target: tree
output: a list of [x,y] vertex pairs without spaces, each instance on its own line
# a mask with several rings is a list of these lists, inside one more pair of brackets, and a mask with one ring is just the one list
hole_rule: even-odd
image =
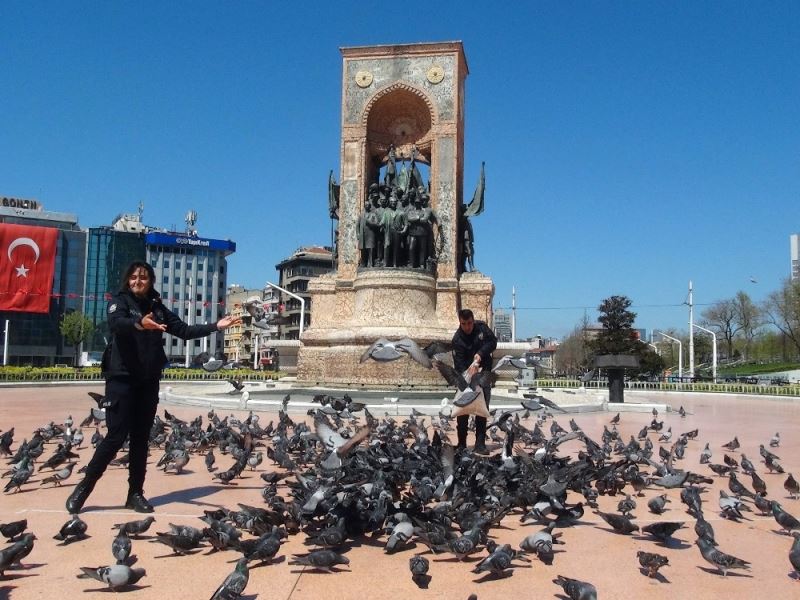
[[733,357],[733,345],[736,334],[740,331],[741,327],[737,322],[736,304],[734,300],[722,300],[715,303],[702,312],[703,324],[724,339],[727,347],[727,358]]
[[556,372],[574,376],[581,374],[588,369],[589,361],[589,355],[586,338],[588,325],[588,317],[584,316],[569,335],[564,339],[557,349],[554,358]]
[[633,327],[637,313],[628,310],[632,303],[630,299],[624,296],[611,296],[603,301],[598,308],[600,315],[597,320],[604,326],[597,337],[588,343],[595,355],[612,354],[631,354],[639,357],[640,365],[639,370],[631,370],[629,374],[633,376],[642,375],[652,377],[660,375],[664,369],[664,360],[645,343],[639,339]]
[[744,358],[749,361],[753,342],[764,323],[763,311],[753,302],[747,293],[743,291],[739,291],[733,300],[736,323],[744,339]]
[[796,353],[800,354],[800,280],[794,280],[786,279],[780,289],[769,294],[764,303],[763,308],[766,320],[782,332],[787,339],[794,347]]
[[602,324],[603,328],[595,339],[591,340],[589,344],[594,353],[598,355],[607,354],[632,354],[636,349],[636,335],[632,327],[637,314],[627,310],[631,305],[631,300],[624,296],[611,296],[603,301],[598,308],[600,315],[597,320]]
[[59,326],[60,332],[68,345],[72,345],[74,349],[74,365],[79,365],[78,355],[81,343],[86,342],[92,337],[94,330],[94,326],[91,320],[82,313],[77,311],[73,311],[64,314]]

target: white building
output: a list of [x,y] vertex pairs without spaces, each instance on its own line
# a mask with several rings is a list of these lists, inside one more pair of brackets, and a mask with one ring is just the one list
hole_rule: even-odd
[[[226,257],[237,250],[233,241],[201,238],[193,234],[157,231],[151,231],[145,235],[147,262],[153,266],[156,276],[155,289],[159,291],[166,306],[186,322],[190,324],[217,322],[226,312],[227,263]],[[223,351],[223,333],[214,333],[210,337],[186,341],[166,334],[163,341],[166,354],[171,361],[184,361],[187,351],[190,359],[204,351],[214,355],[221,355]]]
[[791,279],[794,280],[800,277],[800,234],[792,234],[790,237],[790,255]]

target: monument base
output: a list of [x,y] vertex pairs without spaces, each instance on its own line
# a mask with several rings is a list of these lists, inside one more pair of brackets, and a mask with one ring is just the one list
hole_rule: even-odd
[[422,347],[432,342],[449,343],[458,325],[457,312],[459,308],[471,308],[477,318],[491,323],[491,309],[494,287],[491,279],[477,272],[463,274],[459,280],[434,277],[431,273],[414,269],[362,269],[353,280],[338,278],[332,274],[324,275],[309,282],[314,321],[302,336],[298,360],[297,382],[301,385],[334,385],[348,387],[397,388],[446,388],[446,383],[436,369],[427,369],[407,356],[385,364],[371,360],[361,363],[359,358],[373,342],[382,337],[393,340],[409,337]]

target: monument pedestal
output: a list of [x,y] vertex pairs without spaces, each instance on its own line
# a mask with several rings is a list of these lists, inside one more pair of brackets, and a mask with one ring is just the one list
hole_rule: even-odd
[[298,383],[302,385],[333,385],[367,387],[399,387],[446,388],[447,384],[436,370],[425,368],[408,357],[387,363],[373,361],[359,362],[361,355],[373,342],[382,337],[393,340],[409,337],[422,347],[434,341],[449,343],[458,325],[457,311],[460,307],[473,309],[476,319],[491,322],[491,305],[494,288],[491,279],[477,272],[463,274],[460,280],[436,279],[431,273],[410,269],[361,269],[353,280],[337,279],[334,274],[327,274],[310,281],[308,290],[311,295],[315,314],[311,327],[304,332],[298,358]]

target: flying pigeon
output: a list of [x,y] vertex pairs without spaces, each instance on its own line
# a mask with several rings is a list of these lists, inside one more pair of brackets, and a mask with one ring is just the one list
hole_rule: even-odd
[[380,362],[387,362],[396,360],[407,354],[414,360],[426,368],[431,368],[431,360],[425,352],[410,338],[403,338],[399,340],[393,341],[384,338],[380,338],[371,344],[365,351],[360,358],[359,362],[363,363],[370,359]]

